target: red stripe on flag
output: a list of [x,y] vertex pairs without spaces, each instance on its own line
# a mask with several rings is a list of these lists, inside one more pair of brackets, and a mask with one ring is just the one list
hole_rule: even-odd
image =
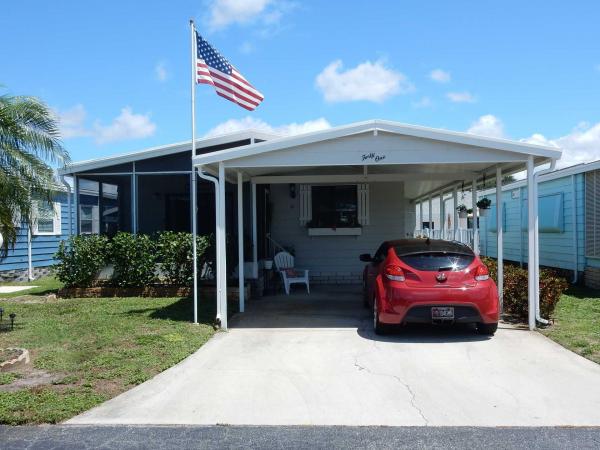
[[249,96],[252,101],[260,103],[260,101],[263,99],[261,98],[250,91],[241,86],[236,83],[232,83],[226,78],[216,73],[212,72],[211,71],[211,76],[221,81],[225,84],[229,86],[233,86],[240,90],[241,91],[248,96]]

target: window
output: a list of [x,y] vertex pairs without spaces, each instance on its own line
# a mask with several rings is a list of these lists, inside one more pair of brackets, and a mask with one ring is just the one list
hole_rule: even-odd
[[33,202],[33,212],[32,210],[33,220],[32,233],[35,235],[61,235],[61,205],[57,202],[47,202],[42,200]]
[[315,228],[348,228],[359,227],[358,214],[358,206],[357,185],[337,185],[335,186],[312,186],[312,219],[308,226]]
[[182,232],[189,232],[191,227],[190,183],[190,175],[137,175],[138,208],[138,232],[150,234],[164,230]]
[[104,234],[112,237],[119,231],[131,231],[131,175],[103,175],[86,178],[79,178],[79,233],[84,234]]

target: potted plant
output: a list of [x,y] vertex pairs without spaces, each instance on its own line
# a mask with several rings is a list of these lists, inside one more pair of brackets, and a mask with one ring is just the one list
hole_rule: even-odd
[[476,204],[479,210],[479,213],[480,217],[486,217],[490,208],[491,204],[491,200],[486,197],[483,198],[476,202]]
[[467,218],[468,215],[467,208],[464,204],[459,204],[456,209],[458,213],[459,218],[463,218],[461,219]]

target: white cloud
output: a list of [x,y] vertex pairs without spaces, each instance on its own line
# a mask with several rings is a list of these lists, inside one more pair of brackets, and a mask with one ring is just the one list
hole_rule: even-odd
[[64,111],[57,110],[53,110],[54,114],[58,121],[61,137],[65,139],[87,136],[91,133],[85,129],[85,120],[87,114],[83,105],[78,104]]
[[316,78],[316,84],[328,102],[337,102],[365,100],[379,103],[396,94],[403,94],[413,91],[414,87],[404,74],[385,67],[384,61],[377,61],[373,63],[369,61],[364,62],[353,68],[343,71],[343,64],[341,60],[336,60],[329,64]]
[[575,127],[569,134],[553,139],[546,138],[544,135],[537,133],[523,140],[525,142],[543,145],[560,147],[563,151],[562,157],[557,163],[557,167],[567,167],[575,164],[593,162],[591,161],[600,160],[600,122],[593,125],[583,122]]
[[457,103],[472,103],[476,102],[476,98],[470,93],[466,91],[462,92],[450,92],[446,94],[446,97],[451,101]]
[[156,129],[156,125],[150,120],[149,114],[135,114],[130,107],[126,107],[121,110],[120,115],[115,118],[109,125],[102,125],[98,122],[94,123],[93,132],[96,142],[100,144],[117,141],[144,138],[153,135]]
[[[590,124],[586,122],[580,122],[569,134],[555,138],[549,138],[540,133],[535,133],[526,138],[520,139],[521,142],[561,148],[563,152],[561,158],[557,163],[557,168],[566,167],[582,163],[588,163],[593,161],[600,160],[600,122],[594,124]],[[468,133],[490,137],[503,138],[507,138],[502,121],[494,115],[488,114],[481,117],[475,121],[467,131]]]
[[419,100],[417,101],[412,103],[413,107],[418,108],[427,108],[432,106],[433,104],[430,98],[426,96],[424,96]]
[[262,120],[249,116],[239,119],[231,119],[219,124],[207,132],[205,136],[207,137],[225,134],[248,129],[256,129],[267,132],[279,134],[284,136],[293,135],[331,128],[330,124],[325,118],[321,118],[314,120],[301,123],[291,123],[275,127]]
[[295,7],[293,3],[283,0],[208,0],[208,11],[205,21],[210,31],[220,30],[234,24],[242,25],[255,24],[260,24],[263,28],[262,33],[266,35],[270,34],[271,30],[278,27],[283,15]]
[[241,53],[245,54],[249,54],[253,52],[255,48],[253,44],[252,43],[248,41],[244,41],[241,45],[239,49]]
[[169,76],[169,74],[167,70],[166,64],[164,61],[160,61],[162,62],[157,63],[154,69],[156,77],[158,81],[163,82],[167,80]]
[[435,69],[430,72],[430,79],[437,82],[442,83],[447,83],[451,81],[451,74],[448,72],[441,69]]
[[151,120],[149,114],[135,114],[130,107],[126,107],[122,108],[120,114],[107,125],[103,125],[97,120],[92,127],[86,125],[87,112],[85,108],[82,104],[78,104],[70,108],[63,110],[53,109],[53,113],[58,121],[62,139],[67,139],[85,137],[90,137],[94,139],[97,144],[133,139],[144,138],[153,135],[156,129],[156,125]]
[[473,122],[467,132],[471,134],[490,137],[499,138],[505,138],[504,126],[501,120],[495,116],[490,114],[486,114],[488,115],[481,116],[477,121]]

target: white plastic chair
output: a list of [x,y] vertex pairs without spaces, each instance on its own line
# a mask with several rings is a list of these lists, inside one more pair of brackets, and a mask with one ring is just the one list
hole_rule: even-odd
[[[277,271],[281,274],[286,294],[289,295],[290,291],[290,284],[305,284],[307,289],[307,293],[310,294],[309,279],[309,270],[303,270],[295,269],[294,264],[294,258],[289,252],[279,252],[274,257],[274,261]],[[292,275],[288,272],[293,272],[293,275]]]

